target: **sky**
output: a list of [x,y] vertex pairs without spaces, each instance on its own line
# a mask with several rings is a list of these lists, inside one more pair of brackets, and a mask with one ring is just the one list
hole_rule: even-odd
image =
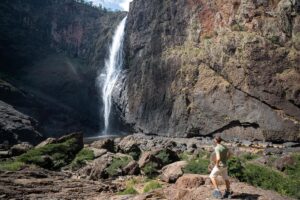
[[129,9],[129,3],[133,0],[90,0],[88,1],[93,1],[93,4],[96,5],[102,4],[102,6],[109,9],[116,10],[128,11]]

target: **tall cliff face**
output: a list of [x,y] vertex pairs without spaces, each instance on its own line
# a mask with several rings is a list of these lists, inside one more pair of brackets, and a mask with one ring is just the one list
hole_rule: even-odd
[[[97,111],[103,106],[99,104],[99,97],[95,83],[97,72],[104,67],[104,62],[114,29],[126,13],[119,12],[113,13],[71,0],[45,0],[41,1],[29,0],[5,0],[0,2],[0,78],[6,81],[0,81],[0,100],[12,105],[18,110],[36,119],[39,123],[41,132],[45,135],[60,135],[70,131],[81,130],[87,132],[96,133],[100,128],[98,123],[102,120]],[[10,88],[16,88],[21,91],[16,98],[16,91]],[[8,84],[12,87],[4,87]]]
[[225,138],[256,139],[261,140],[284,141],[300,140],[300,3],[296,0],[277,0],[273,1],[263,0],[180,0],[176,1],[168,0],[135,0],[131,5],[127,25],[126,52],[127,68],[114,94],[115,101],[122,114],[123,120],[134,127],[135,131],[173,136],[189,136],[222,134]]

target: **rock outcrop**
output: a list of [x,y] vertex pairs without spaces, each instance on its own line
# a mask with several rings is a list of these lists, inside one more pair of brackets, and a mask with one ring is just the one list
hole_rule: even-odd
[[132,3],[128,17],[126,43],[126,70],[118,85],[123,87],[117,88],[114,95],[117,106],[122,112],[123,120],[132,125],[137,132],[174,136],[190,136],[205,135],[210,136],[221,133],[225,137],[229,139],[236,138],[254,140],[281,141],[291,141],[300,139],[300,102],[299,89],[300,75],[299,71],[300,61],[299,45],[300,29],[300,21],[299,2],[294,0],[258,1],[238,0],[234,1],[206,0],[153,1],[137,0]]
[[25,169],[21,171],[17,172],[0,172],[0,199],[30,199],[34,200],[43,199],[92,199],[96,197],[101,196],[101,193],[110,193],[118,191],[118,186],[112,183],[107,183],[95,181],[80,179],[71,178],[70,174],[59,172],[55,172],[37,168],[35,169]]
[[1,101],[0,102],[0,144],[5,143],[7,143],[11,145],[14,144],[22,142],[28,142],[33,144],[37,144],[38,143],[42,140],[42,136],[41,135],[37,130],[37,121],[32,118],[28,116],[23,114],[16,110],[11,106]]

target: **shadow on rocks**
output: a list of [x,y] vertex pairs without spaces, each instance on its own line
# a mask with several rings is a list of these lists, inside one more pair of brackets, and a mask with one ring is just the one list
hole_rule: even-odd
[[232,196],[232,199],[249,200],[258,200],[258,199],[260,195],[256,194],[240,193],[242,194],[237,194]]

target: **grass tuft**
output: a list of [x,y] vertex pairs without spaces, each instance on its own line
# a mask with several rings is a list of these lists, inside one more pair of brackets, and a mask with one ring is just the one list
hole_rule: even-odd
[[16,171],[20,170],[24,165],[25,167],[25,163],[16,161],[2,161],[4,162],[0,162],[0,170],[7,171]]
[[131,187],[127,187],[124,191],[118,193],[118,195],[125,195],[138,194],[138,192],[132,187],[134,186],[129,186]]
[[147,183],[146,184],[143,191],[144,193],[151,192],[153,190],[160,188],[162,188],[162,185],[158,182],[154,180],[151,181]]
[[209,159],[207,157],[206,153],[201,153],[203,152],[199,153],[197,157],[190,160],[189,160],[187,165],[184,169],[184,172],[187,173],[203,174],[207,174],[208,172],[208,167],[210,163]]

